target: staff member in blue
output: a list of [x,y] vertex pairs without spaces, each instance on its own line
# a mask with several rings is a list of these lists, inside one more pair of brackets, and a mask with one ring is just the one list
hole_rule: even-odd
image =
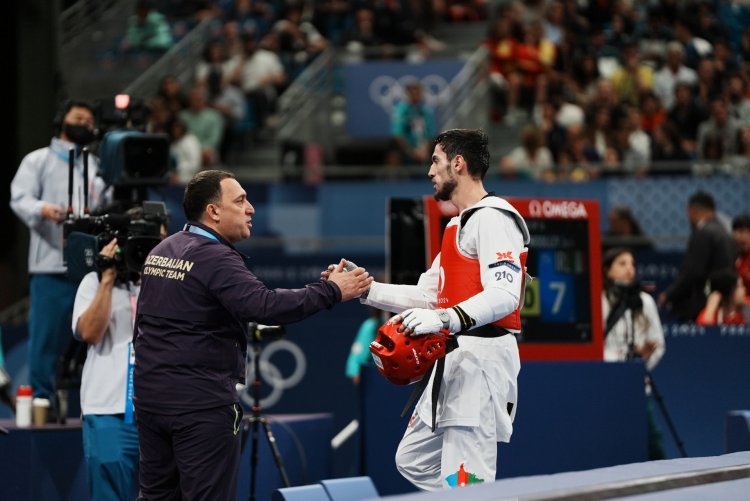
[[169,237],[154,248],[145,261],[134,332],[135,362],[134,382],[136,419],[140,438],[140,499],[235,500],[236,494],[240,449],[241,408],[236,389],[244,374],[247,326],[249,322],[274,325],[296,322],[336,304],[360,296],[373,281],[363,268],[344,273],[342,260],[329,277],[297,289],[269,289],[245,266],[244,257],[232,245],[250,236],[254,208],[247,199],[245,191],[231,173],[208,169],[197,174],[186,186],[183,205],[188,222],[184,230]]

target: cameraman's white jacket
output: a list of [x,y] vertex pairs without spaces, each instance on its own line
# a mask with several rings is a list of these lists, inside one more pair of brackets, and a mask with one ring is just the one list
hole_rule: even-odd
[[[26,155],[22,161],[11,184],[11,194],[10,205],[15,214],[30,228],[30,239],[28,265],[29,273],[63,273],[67,270],[63,264],[63,224],[41,218],[41,208],[46,203],[56,204],[64,209],[68,207],[69,149],[75,145],[57,138],[53,138],[49,147],[38,149]],[[88,158],[89,209],[105,205],[105,182],[97,176],[99,163],[98,158],[91,154]],[[73,210],[76,217],[83,213],[83,160],[80,154],[76,159],[73,177]]]

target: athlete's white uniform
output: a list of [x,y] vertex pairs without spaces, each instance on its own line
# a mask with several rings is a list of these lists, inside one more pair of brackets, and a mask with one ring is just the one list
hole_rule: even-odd
[[[436,414],[436,431],[432,431],[431,380],[419,401],[396,454],[397,468],[406,478],[421,489],[436,490],[466,482],[495,481],[497,441],[509,442],[517,400],[517,377],[520,367],[517,343],[513,335],[493,338],[459,336],[459,347],[446,356],[445,367]],[[476,323],[477,328],[505,317],[516,310],[522,298],[523,269],[518,259],[529,240],[528,228],[522,218],[510,204],[498,197],[487,197],[462,213],[479,208],[457,232],[459,252],[465,257],[478,260],[483,291],[458,304]],[[437,309],[438,288],[442,282],[441,256],[437,255],[429,270],[422,274],[416,286],[373,283],[364,303],[398,313],[410,308]],[[497,266],[508,256],[515,256],[515,265]],[[449,222],[447,226],[460,225],[460,214]]]

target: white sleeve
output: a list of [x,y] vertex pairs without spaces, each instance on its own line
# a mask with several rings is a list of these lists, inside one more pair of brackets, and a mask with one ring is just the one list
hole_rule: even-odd
[[429,269],[420,276],[417,285],[402,285],[373,282],[365,299],[361,300],[362,303],[387,311],[398,313],[410,308],[417,308],[436,309],[439,275],[439,263],[440,257],[439,253]]
[[42,223],[41,210],[45,203],[41,198],[43,174],[43,162],[46,157],[42,150],[37,150],[24,157],[11,183],[11,188],[10,206],[14,212],[29,228],[34,229]]
[[73,334],[76,339],[81,339],[77,329],[77,324],[80,317],[90,306],[95,296],[98,289],[99,283],[97,272],[93,271],[85,275],[78,287],[75,298],[72,316],[72,323],[71,325]]
[[485,290],[458,304],[465,313],[475,320],[477,327],[496,321],[512,313],[519,305],[524,272],[520,260],[520,255],[524,251],[523,236],[513,216],[508,213],[493,208],[480,210],[473,214],[461,231],[459,238],[459,245],[465,256],[479,259],[481,282]]

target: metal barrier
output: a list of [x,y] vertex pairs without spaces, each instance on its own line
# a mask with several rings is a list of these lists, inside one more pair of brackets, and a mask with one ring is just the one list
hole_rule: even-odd
[[167,51],[156,63],[151,66],[123,90],[123,93],[146,100],[155,94],[160,80],[168,74],[175,76],[183,85],[188,85],[193,81],[195,65],[200,59],[205,46],[209,38],[209,31],[215,19],[205,19],[176,44]]

